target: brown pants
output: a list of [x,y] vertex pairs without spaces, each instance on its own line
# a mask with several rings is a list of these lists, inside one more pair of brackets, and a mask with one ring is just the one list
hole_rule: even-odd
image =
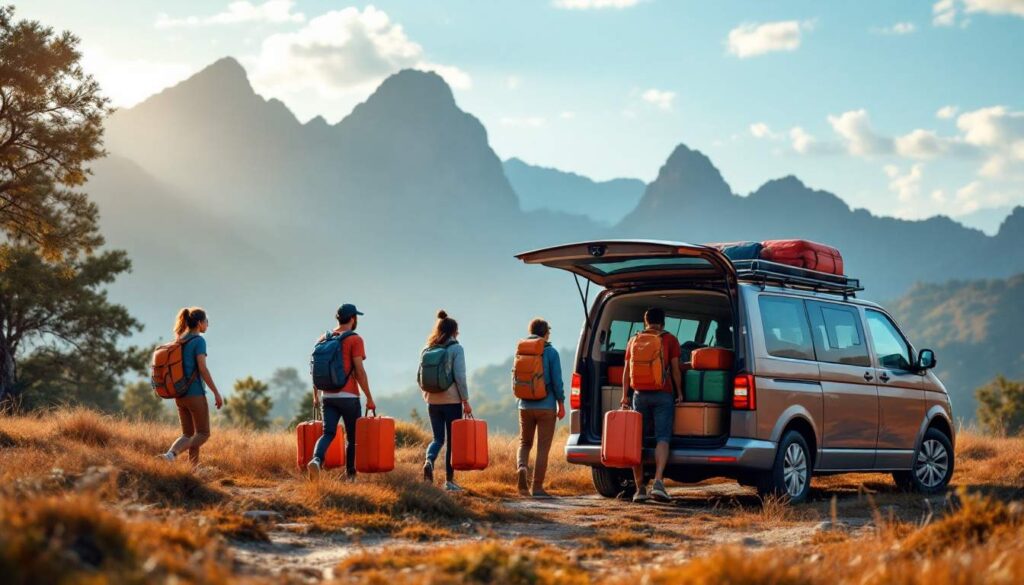
[[548,457],[552,442],[557,419],[555,410],[546,409],[519,409],[520,443],[517,460],[518,468],[528,467],[530,450],[533,446],[535,432],[537,437],[537,448],[534,472],[533,476],[532,489],[537,490],[543,488],[544,480],[548,463]]
[[210,418],[207,400],[205,396],[189,396],[175,399],[181,426],[182,434],[170,447],[170,451],[176,455],[188,449],[190,463],[194,465],[198,464],[200,447],[210,438]]

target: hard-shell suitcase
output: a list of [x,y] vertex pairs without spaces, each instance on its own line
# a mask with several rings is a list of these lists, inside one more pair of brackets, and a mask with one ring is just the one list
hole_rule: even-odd
[[359,418],[356,422],[356,447],[355,464],[357,472],[364,473],[376,473],[389,472],[395,468],[395,422],[394,418],[377,416],[375,411],[368,410],[365,416]]
[[621,409],[612,411],[606,412],[601,445],[601,461],[604,466],[614,468],[631,468],[641,464],[642,428],[642,415],[634,410]]
[[727,349],[711,347],[694,349],[690,357],[690,364],[692,369],[697,370],[729,370],[732,368],[734,355],[733,351]]
[[690,370],[685,373],[684,384],[684,402],[703,402],[724,403],[729,395],[731,383],[730,372],[721,370]]
[[[319,420],[320,408],[314,408],[314,420],[300,423],[296,428],[297,438],[297,466],[300,470],[304,469],[313,456],[316,443],[323,434],[323,422]],[[322,467],[326,469],[337,468],[344,465],[345,458],[344,454],[346,441],[344,427],[339,425],[336,434],[325,455],[325,459],[322,463]]]
[[621,408],[622,386],[619,385],[615,386],[601,386],[601,420],[604,421],[604,416],[607,412]]
[[723,420],[724,408],[722,404],[694,402],[692,403],[676,404],[673,425],[673,435],[684,436],[699,436],[704,437],[721,435],[724,424]]
[[608,384],[613,385],[622,386],[624,371],[624,366],[608,366],[607,371]]
[[805,240],[770,240],[763,242],[764,247],[761,252],[761,258],[774,262],[837,275],[844,275],[843,259],[840,252],[835,248],[822,244]]
[[487,425],[485,421],[476,419],[470,415],[466,418],[453,421],[451,427],[451,442],[452,448],[451,463],[454,470],[485,470],[489,462],[488,446]]

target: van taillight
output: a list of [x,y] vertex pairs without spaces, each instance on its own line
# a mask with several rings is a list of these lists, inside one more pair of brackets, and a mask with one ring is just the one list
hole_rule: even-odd
[[756,410],[756,388],[755,379],[752,374],[740,374],[735,377],[734,383],[733,402],[733,409],[738,410]]
[[580,395],[581,383],[581,375],[578,373],[573,373],[571,378],[570,401],[570,407],[573,409],[579,409],[581,399]]

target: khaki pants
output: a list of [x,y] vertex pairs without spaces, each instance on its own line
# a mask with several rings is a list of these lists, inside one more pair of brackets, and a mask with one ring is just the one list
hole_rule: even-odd
[[555,410],[549,409],[519,409],[520,443],[517,460],[518,467],[528,467],[530,450],[533,446],[535,432],[537,437],[537,450],[532,485],[533,491],[543,488],[548,462],[548,457],[552,442],[557,419]]
[[205,396],[188,396],[175,399],[181,426],[182,434],[170,447],[170,451],[176,455],[188,449],[191,465],[197,465],[199,458],[199,448],[210,438],[210,420],[208,403]]

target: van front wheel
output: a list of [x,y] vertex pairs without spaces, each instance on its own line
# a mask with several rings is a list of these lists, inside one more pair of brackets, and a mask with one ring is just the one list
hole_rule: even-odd
[[592,480],[596,490],[602,496],[607,498],[626,497],[632,497],[636,489],[631,470],[612,469],[598,466],[592,468]]
[[798,431],[787,431],[780,442],[772,469],[762,473],[759,478],[757,487],[759,495],[763,497],[770,495],[780,496],[792,503],[799,503],[805,501],[810,491],[810,482],[812,469],[810,452],[806,440]]

